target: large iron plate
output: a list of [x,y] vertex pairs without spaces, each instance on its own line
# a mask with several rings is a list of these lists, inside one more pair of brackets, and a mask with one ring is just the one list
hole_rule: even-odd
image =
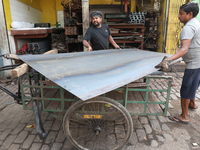
[[104,50],[87,52],[67,53],[58,54],[38,55],[17,55],[20,59],[52,81],[78,97],[83,100],[86,100],[105,93],[127,84],[136,80],[142,77],[152,73],[158,70],[154,66],[158,64],[162,60],[164,56],[172,56],[168,54],[135,49],[126,49],[118,50]]

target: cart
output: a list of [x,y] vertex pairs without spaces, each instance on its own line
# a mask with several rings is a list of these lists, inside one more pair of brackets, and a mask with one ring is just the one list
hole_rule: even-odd
[[[22,104],[24,109],[33,110],[35,118],[36,130],[41,139],[44,141],[48,134],[46,133],[42,123],[41,116],[42,111],[55,112],[65,112],[63,119],[63,129],[67,138],[76,148],[86,150],[103,150],[107,149],[112,150],[118,150],[123,148],[125,144],[127,144],[133,131],[133,124],[131,115],[162,115],[166,116],[168,108],[171,87],[172,77],[148,76],[143,77],[142,83],[143,87],[139,88],[134,86],[133,83],[127,84],[118,88],[114,89],[114,91],[120,91],[123,95],[123,99],[119,100],[115,100],[107,97],[107,92],[103,93],[99,96],[94,97],[86,100],[82,100],[54,82],[53,82],[48,78],[34,69],[30,69],[27,73],[19,77],[19,92],[15,94],[1,86],[1,89],[13,97],[20,104]],[[167,96],[165,102],[148,101],[149,95],[152,92],[166,92]],[[128,96],[130,91],[141,91],[145,92],[145,96],[144,101],[129,101]],[[150,89],[150,81],[153,79],[165,80],[168,82],[165,89]],[[142,104],[144,107],[142,113],[130,113],[126,108],[128,104]],[[156,105],[161,104],[165,106],[163,113],[151,113],[147,112],[148,105]]]

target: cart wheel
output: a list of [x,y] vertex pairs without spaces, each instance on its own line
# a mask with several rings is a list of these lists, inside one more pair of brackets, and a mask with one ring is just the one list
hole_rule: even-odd
[[117,150],[122,148],[129,140],[133,130],[133,125],[131,117],[128,111],[119,103],[109,98],[103,97],[97,97],[92,99],[84,101],[80,100],[71,106],[66,113],[63,119],[63,127],[65,134],[70,141],[76,148],[86,150]]

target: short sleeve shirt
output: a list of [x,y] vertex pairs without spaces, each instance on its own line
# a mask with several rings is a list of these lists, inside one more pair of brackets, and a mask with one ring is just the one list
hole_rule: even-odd
[[100,50],[109,49],[109,42],[108,38],[111,34],[109,28],[107,24],[103,24],[102,23],[101,28],[96,28],[95,26],[91,26],[88,28],[84,37],[84,40],[89,41],[91,41],[92,45],[92,49],[95,50]]
[[182,57],[184,62],[186,63],[186,68],[189,69],[195,69],[200,68],[200,24],[196,18],[192,18],[194,19],[189,20],[183,28],[180,35],[180,39],[181,41],[185,39],[191,39],[191,42],[187,53]]

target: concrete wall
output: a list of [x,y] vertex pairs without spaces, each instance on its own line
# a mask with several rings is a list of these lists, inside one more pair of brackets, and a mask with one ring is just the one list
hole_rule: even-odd
[[39,23],[43,22],[42,13],[43,12],[39,10],[25,4],[16,0],[9,0],[10,4],[10,9],[11,13],[12,21],[23,21],[36,23],[41,22]]
[[[32,7],[17,0],[9,0],[11,16],[11,20],[14,21],[20,21],[36,23],[41,23],[43,22],[42,11]],[[16,50],[14,42],[14,38],[11,36],[9,36],[9,38],[11,50],[12,53],[16,53]],[[23,45],[24,43],[29,42],[31,41],[29,40],[18,40],[18,49],[20,49]],[[10,35],[10,31],[8,31],[8,35]]]
[[[4,11],[1,15],[3,19],[1,19],[0,24],[1,22],[0,29],[0,48],[1,54],[14,53],[16,53],[15,45],[13,36],[10,36],[11,32],[10,34],[11,22],[14,21],[20,21],[37,23],[39,22],[43,22],[42,11],[27,5],[17,0],[0,0],[1,4],[3,4],[0,9],[3,11],[3,7],[4,7]],[[8,76],[10,76],[10,71],[6,71],[4,72],[0,72],[0,78],[4,78]],[[11,63],[11,61],[6,59],[3,59],[3,64],[4,66],[12,64]],[[22,46],[26,41],[20,40],[19,41],[19,47],[17,48],[21,48]],[[5,23],[4,14],[5,13],[6,22]],[[2,65],[2,60],[1,63]]]
[[[2,0],[0,0],[0,19],[1,17],[0,22],[0,49],[1,53],[0,51],[1,54],[5,54],[9,53],[9,45],[7,31],[6,22],[5,18],[3,5]],[[0,66],[4,66],[12,64],[11,63],[11,61],[7,59],[1,57],[0,64]],[[7,77],[8,76],[10,76],[10,71],[1,71],[0,74],[0,78],[4,78],[3,79]]]
[[40,4],[41,0],[19,0],[17,1],[23,2],[23,3],[28,5],[32,7],[37,9],[38,10],[42,10],[41,7],[41,2]]
[[[41,5],[43,18],[43,22],[48,23],[52,24],[50,25],[52,26],[56,26],[57,18],[57,10],[59,9],[56,9],[56,5],[55,0],[41,0]],[[61,0],[59,4],[61,7]],[[61,10],[63,10],[62,8]]]

